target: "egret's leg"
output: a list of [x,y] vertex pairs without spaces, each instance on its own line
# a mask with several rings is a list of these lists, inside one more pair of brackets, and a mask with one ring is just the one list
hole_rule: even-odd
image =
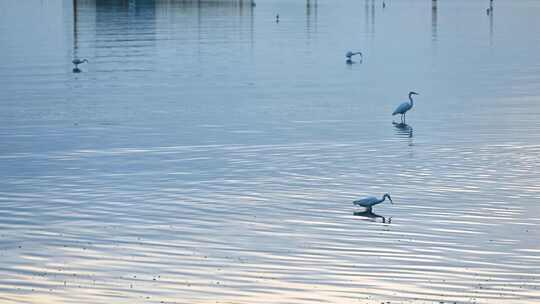
[[406,113],[404,113],[403,116],[403,123],[406,123]]

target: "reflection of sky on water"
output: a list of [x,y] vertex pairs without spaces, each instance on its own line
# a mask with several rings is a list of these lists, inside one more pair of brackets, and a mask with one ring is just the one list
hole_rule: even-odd
[[[534,147],[486,147],[472,150],[433,146],[416,152],[414,162],[399,163],[406,151],[382,143],[385,153],[375,147],[368,151],[361,149],[362,143],[347,144],[245,145],[188,146],[132,149],[88,150],[29,157],[35,164],[49,167],[48,176],[30,179],[16,178],[8,182],[9,188],[4,197],[4,211],[17,220],[3,221],[5,261],[12,261],[4,271],[10,279],[23,284],[29,277],[39,292],[61,298],[64,289],[77,291],[73,301],[100,301],[100,294],[111,288],[129,298],[142,294],[160,300],[212,298],[251,300],[261,293],[276,291],[283,294],[279,299],[296,299],[304,291],[316,288],[327,299],[348,299],[356,289],[367,290],[357,297],[371,296],[405,299],[432,292],[444,295],[429,298],[466,301],[465,294],[472,293],[488,300],[492,289],[508,298],[535,296],[535,240],[531,239],[539,219],[533,216],[536,186],[525,187],[518,181],[527,180],[538,186],[538,178],[520,166],[524,156],[540,152]],[[353,214],[351,202],[359,188],[378,193],[389,188],[395,201],[394,205],[379,205],[376,212],[393,220],[388,226],[359,221]],[[504,202],[517,199],[524,203],[511,208]],[[79,165],[79,173],[66,171],[70,164]],[[526,281],[532,289],[513,287]],[[510,170],[499,171],[502,160]],[[339,288],[342,281],[350,282],[348,288]],[[31,201],[35,202],[30,213],[26,205]],[[45,220],[47,231],[39,229]],[[78,285],[86,286],[79,294]],[[477,167],[479,161],[489,165]],[[65,279],[69,287],[61,287]]]

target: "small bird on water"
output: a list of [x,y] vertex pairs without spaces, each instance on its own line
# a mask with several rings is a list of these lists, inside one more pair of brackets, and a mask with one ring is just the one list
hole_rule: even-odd
[[72,63],[76,66],[73,69],[73,73],[80,73],[81,71],[78,66],[78,65],[86,62],[87,64],[88,62],[88,60],[86,59],[80,59],[76,58],[72,60]]
[[75,66],[77,69],[78,67],[78,65],[86,62],[87,64],[88,62],[88,60],[86,59],[82,59],[82,60],[77,58],[75,59],[73,59],[72,62]]
[[372,212],[372,207],[383,202],[388,198],[390,202],[390,203],[394,204],[389,194],[385,193],[381,199],[379,199],[375,197],[369,197],[353,201],[354,206],[360,206],[366,208],[367,213],[368,212]]
[[356,55],[360,55],[360,61],[363,61],[363,56],[362,52],[354,52],[348,51],[345,55],[347,59],[346,60],[347,63],[353,63],[352,58],[352,57]]
[[419,95],[418,93],[411,91],[408,96],[409,96],[409,98],[410,102],[404,102],[399,105],[392,114],[393,116],[399,114],[401,115],[401,122],[404,123],[405,123],[405,116],[406,112],[410,110],[413,107],[414,103],[412,97],[412,95]]

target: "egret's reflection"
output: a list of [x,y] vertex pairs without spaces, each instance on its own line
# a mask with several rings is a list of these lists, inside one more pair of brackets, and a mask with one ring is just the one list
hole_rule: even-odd
[[72,72],[75,73],[81,73],[82,72],[81,69],[77,68],[79,67],[74,67],[76,68],[73,68]]
[[365,210],[365,211],[354,212],[353,215],[356,216],[364,218],[362,219],[376,222],[379,217],[382,221],[382,223],[386,223],[390,224],[392,218],[390,217],[387,218],[383,216],[376,214],[369,210]]
[[411,138],[413,137],[413,130],[412,126],[405,123],[402,123],[392,122],[394,126],[396,129],[396,134],[400,136]]

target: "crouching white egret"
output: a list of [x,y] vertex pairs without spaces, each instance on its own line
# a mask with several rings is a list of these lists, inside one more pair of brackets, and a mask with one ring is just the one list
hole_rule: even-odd
[[353,201],[353,205],[360,206],[366,208],[366,211],[371,212],[372,212],[372,207],[385,201],[387,197],[392,204],[393,204],[393,202],[389,194],[385,193],[381,199],[379,199],[375,197],[369,197]]
[[353,58],[351,57],[355,55],[360,55],[361,59],[363,56],[362,52],[352,52],[350,51],[346,53],[346,57],[349,59]]
[[86,62],[87,64],[88,62],[88,60],[86,59],[82,59],[82,60],[77,58],[75,59],[73,59],[72,62],[77,68],[78,66],[78,65]]
[[363,56],[362,52],[352,52],[350,51],[345,54],[345,55],[347,59],[346,62],[349,63],[353,63],[352,58],[352,57],[356,55],[360,55],[360,59],[361,63],[363,60]]
[[410,101],[411,102],[404,102],[399,105],[392,114],[393,116],[397,114],[400,114],[401,116],[401,122],[404,123],[405,123],[405,116],[406,112],[410,110],[413,107],[414,103],[412,97],[412,95],[419,95],[418,93],[411,91],[408,96]]

